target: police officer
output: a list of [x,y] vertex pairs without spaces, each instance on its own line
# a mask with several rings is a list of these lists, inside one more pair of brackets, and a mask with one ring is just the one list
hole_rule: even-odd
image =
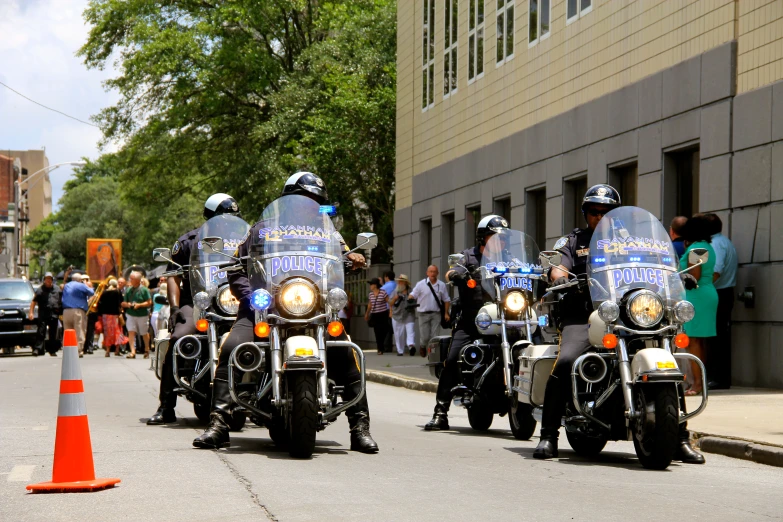
[[[195,447],[209,449],[221,448],[230,445],[228,422],[233,406],[228,387],[228,361],[233,350],[241,344],[254,341],[255,312],[249,306],[252,290],[246,270],[229,272],[228,277],[232,293],[240,304],[236,320],[227,339],[221,346],[219,363],[213,383],[213,403],[210,427],[192,442]],[[361,377],[357,363],[351,349],[347,347],[330,347],[327,352],[327,364],[328,374],[338,386],[343,386],[342,398],[347,402],[361,393]],[[366,392],[358,403],[346,411],[351,435],[351,450],[367,453],[378,453],[378,446],[369,433],[370,418]],[[285,183],[281,197],[292,195],[307,196],[323,206],[328,201],[325,183],[316,175],[309,172],[300,172],[291,176]],[[348,255],[355,269],[364,265],[365,259],[361,254],[352,253]],[[241,258],[248,255],[248,241],[244,240],[234,255]],[[255,223],[248,236],[256,238],[262,223]]]
[[[160,405],[154,415],[148,419],[147,425],[157,425],[177,422],[174,410],[177,401],[176,384],[173,373],[173,346],[181,337],[197,333],[193,319],[193,304],[188,273],[186,269],[182,276],[169,276],[167,280],[167,295],[170,306],[169,329],[172,333],[169,342],[169,348],[164,359],[159,394]],[[209,197],[204,205],[203,216],[205,220],[221,214],[238,215],[239,209],[236,201],[228,194],[218,193]],[[172,261],[182,266],[190,265],[191,250],[197,239],[200,226],[180,236],[172,249]],[[172,271],[177,269],[175,264],[169,263],[167,270]]]
[[[565,398],[571,395],[570,373],[576,359],[591,347],[588,337],[588,320],[593,310],[589,292],[569,292],[563,296],[560,305],[563,324],[558,358],[547,382],[543,409],[540,441],[533,454],[534,458],[545,459],[557,457],[559,430],[565,406]],[[550,276],[553,287],[569,282],[567,271],[577,275],[585,274],[590,252],[590,244],[594,230],[603,216],[613,209],[622,205],[619,193],[611,185],[599,184],[588,189],[582,201],[582,211],[588,226],[586,229],[575,228],[571,234],[558,240],[554,246],[562,255],[561,265],[551,269]],[[689,463],[704,463],[704,458],[690,446],[687,426],[680,424],[681,441],[674,459]]]
[[[464,267],[456,267],[446,272],[446,279],[457,287],[462,311],[453,330],[450,348],[439,379],[433,418],[425,426],[425,430],[430,431],[445,430],[449,429],[447,414],[452,397],[452,388],[458,384],[459,377],[457,363],[460,352],[464,346],[479,338],[480,334],[475,324],[475,318],[484,303],[483,293],[479,284],[472,288],[468,287],[469,275]],[[480,265],[486,242],[492,235],[508,229],[508,222],[502,217],[494,214],[483,217],[477,226],[476,237],[476,245],[460,252],[465,256],[465,266],[472,271]]]

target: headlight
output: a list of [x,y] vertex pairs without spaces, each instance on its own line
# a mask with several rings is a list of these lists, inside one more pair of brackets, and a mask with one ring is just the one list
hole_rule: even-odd
[[281,285],[279,297],[282,311],[295,316],[303,316],[313,311],[317,304],[316,295],[312,284],[303,279],[293,279]]
[[203,310],[209,309],[210,303],[210,297],[208,293],[204,291],[198,291],[193,298],[195,306]]
[[688,301],[684,300],[678,302],[674,307],[674,314],[677,321],[681,323],[685,323],[690,321],[694,318],[695,314],[695,309],[692,303]]
[[658,295],[648,290],[641,290],[628,300],[627,307],[628,313],[632,321],[642,327],[650,327],[658,323],[662,319],[664,310],[662,301]]
[[335,312],[343,309],[346,305],[348,301],[348,297],[346,293],[343,289],[337,288],[333,288],[328,292],[327,297],[327,302],[331,309]]
[[477,315],[475,319],[475,323],[480,330],[486,330],[490,327],[492,323],[492,319],[488,313],[482,312]]
[[223,312],[229,315],[237,315],[239,307],[239,302],[232,294],[228,285],[224,285],[219,291],[217,297],[217,305]]
[[620,314],[620,310],[619,306],[616,302],[612,301],[604,301],[599,305],[598,310],[598,314],[602,321],[606,323],[613,323],[618,319]]
[[509,292],[505,300],[505,306],[507,310],[514,313],[518,313],[525,308],[526,303],[524,295],[520,292]]
[[262,311],[268,309],[272,302],[272,296],[267,290],[263,289],[257,289],[251,294],[250,301],[250,307],[254,310],[258,311]]

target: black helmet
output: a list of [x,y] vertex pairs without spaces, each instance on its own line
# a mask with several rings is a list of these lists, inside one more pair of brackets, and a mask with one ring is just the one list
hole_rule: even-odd
[[306,196],[316,201],[319,205],[323,205],[327,203],[328,199],[326,187],[322,179],[318,176],[310,172],[298,172],[287,179],[282,192],[282,196],[291,195],[296,194]]
[[613,209],[621,206],[621,199],[618,191],[608,184],[600,184],[590,187],[585,194],[582,203],[582,211],[584,215],[587,206],[593,204],[603,205]]
[[477,244],[482,246],[485,245],[485,239],[487,235],[501,232],[509,228],[507,220],[501,216],[492,214],[482,218],[477,227],[476,234],[476,240]]
[[239,209],[237,203],[234,198],[227,194],[223,193],[216,193],[209,197],[205,203],[204,207],[203,216],[207,220],[217,215],[225,214],[234,215],[239,215]]

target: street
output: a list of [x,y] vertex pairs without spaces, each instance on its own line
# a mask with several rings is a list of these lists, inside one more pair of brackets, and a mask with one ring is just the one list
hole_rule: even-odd
[[97,477],[119,477],[123,481],[115,488],[95,493],[34,495],[26,493],[25,484],[50,480],[57,411],[61,358],[19,356],[0,359],[0,521],[226,520],[510,520],[766,520],[783,518],[783,500],[780,495],[783,469],[709,454],[705,466],[685,466],[675,462],[666,472],[645,471],[637,462],[631,442],[611,443],[598,459],[590,461],[575,457],[561,436],[561,458],[547,463],[531,459],[537,439],[516,442],[511,436],[506,419],[496,417],[492,430],[483,436],[470,430],[464,410],[451,408],[451,432],[427,433],[421,428],[431,415],[434,394],[369,383],[368,390],[372,416],[372,432],[382,451],[374,456],[348,451],[349,437],[344,416],[320,434],[313,460],[294,460],[273,446],[265,429],[252,426],[232,436],[232,447],[217,452],[193,449],[190,441],[201,431],[189,403],[180,399],[177,409],[179,423],[162,427],[144,425],[157,406],[158,383],[146,360],[106,359],[98,352],[81,360]]

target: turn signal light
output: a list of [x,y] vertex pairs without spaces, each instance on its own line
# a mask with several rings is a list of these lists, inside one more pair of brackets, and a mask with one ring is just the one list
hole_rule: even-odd
[[467,287],[471,289],[475,288],[477,285],[476,280],[474,279],[469,279],[467,282]]
[[265,322],[260,322],[255,325],[254,330],[255,335],[260,338],[265,338],[269,336],[271,329],[269,324]]
[[335,337],[341,336],[344,330],[343,325],[341,321],[333,321],[328,324],[327,330],[330,336]]
[[688,335],[684,333],[680,333],[675,336],[674,342],[676,347],[683,349],[689,347],[689,339]]
[[200,332],[206,332],[208,328],[208,324],[209,324],[207,319],[199,319],[196,323],[196,329]]
[[610,333],[608,333],[603,336],[602,341],[603,346],[608,349],[612,349],[616,348],[618,341],[617,336]]

